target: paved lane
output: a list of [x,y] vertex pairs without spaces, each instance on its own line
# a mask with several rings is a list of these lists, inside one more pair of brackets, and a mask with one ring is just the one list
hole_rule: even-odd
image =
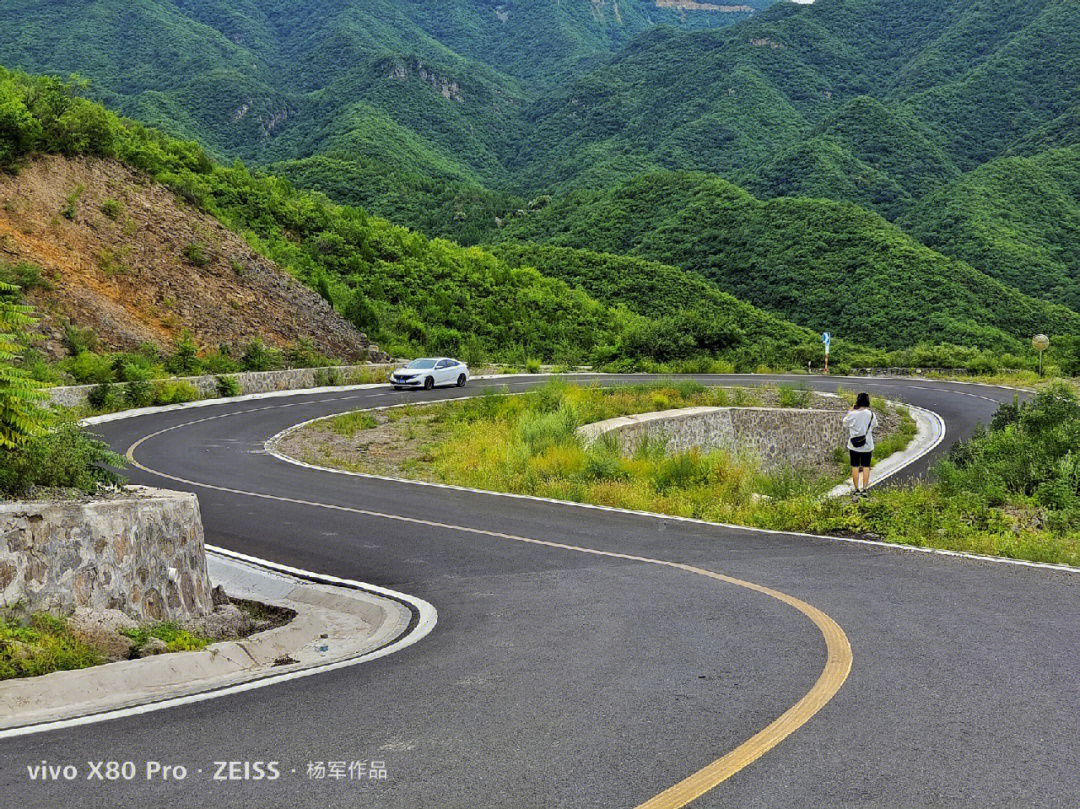
[[[683,571],[498,538],[504,534],[686,564],[778,589],[823,610],[846,631],[855,657],[850,677],[830,703],[796,733],[693,806],[770,806],[1063,805],[1080,795],[1076,712],[1080,695],[1075,669],[1080,643],[1075,575],[836,542],[315,472],[263,455],[265,438],[292,424],[329,413],[423,398],[454,398],[462,391],[396,393],[371,389],[217,405],[114,422],[100,428],[118,450],[169,427],[140,445],[136,458],[150,468],[205,485],[182,484],[139,472],[135,481],[191,489],[200,497],[209,542],[298,567],[390,586],[433,602],[440,620],[430,637],[399,654],[363,666],[183,708],[0,743],[0,804],[9,805],[529,807],[634,806],[704,766],[759,731],[803,696],[821,673],[827,651],[820,631],[801,612],[764,595]],[[947,422],[948,443],[967,434],[1012,392],[950,383],[855,379],[844,383],[936,410]],[[181,786],[150,782],[50,784],[28,783],[25,764],[42,760],[79,763],[102,759],[173,760],[194,772]],[[306,779],[308,761],[385,760],[388,779],[365,783]],[[274,783],[212,781],[213,760],[277,759],[286,772]],[[471,532],[357,514],[344,508],[439,521]],[[800,377],[819,388],[834,389],[838,381]],[[510,389],[524,389],[537,380],[510,379]],[[746,378],[714,377],[718,384],[745,384]]]

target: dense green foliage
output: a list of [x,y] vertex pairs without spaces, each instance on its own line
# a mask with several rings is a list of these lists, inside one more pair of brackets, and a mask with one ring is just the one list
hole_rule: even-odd
[[[280,0],[156,0],[37,3],[15,0],[0,7],[0,63],[89,77],[89,93],[145,123],[206,143],[211,155],[264,166],[296,183],[430,234],[472,244],[516,238],[639,256],[694,271],[721,289],[801,325],[843,333],[855,323],[859,340],[887,348],[939,341],[1021,354],[1032,332],[1049,331],[1068,356],[1076,324],[1077,306],[1074,152],[1044,150],[1075,145],[1080,102],[1080,5],[1059,0],[1027,0],[995,5],[976,0],[837,0],[804,5],[753,0],[754,14],[658,8],[649,0],[610,3],[455,0],[439,3],[333,0],[310,7]],[[361,226],[313,203],[297,218],[292,187],[248,172],[207,167],[198,149],[149,159],[129,135],[118,149],[242,231],[363,324],[375,324],[388,348],[489,353],[495,345],[514,358],[538,353],[540,340],[555,340],[560,358],[583,358],[583,347],[656,343],[648,328],[679,333],[654,359],[679,356],[716,340],[654,311],[652,325],[577,301],[559,331],[534,335],[488,318],[478,300],[497,301],[498,317],[521,316],[494,293],[501,276],[475,255],[422,241],[423,261],[395,244],[414,238],[380,224],[366,246],[349,240]],[[36,148],[99,152],[100,122],[68,121],[37,134],[18,104],[0,103],[0,163]],[[701,186],[664,199],[668,170],[709,172],[691,181]],[[872,215],[816,198],[854,203],[895,222],[938,252],[928,251]],[[455,282],[414,266],[417,262],[460,262]],[[431,299],[420,278],[440,281],[445,298]],[[311,249],[322,233],[341,235],[343,242]],[[598,206],[586,229],[575,208]],[[739,194],[717,176],[747,188],[763,202]],[[246,196],[275,201],[256,214]],[[83,142],[63,142],[62,133],[78,130]],[[357,290],[360,277],[372,278],[374,289]]]
[[15,297],[19,291],[19,287],[0,281],[0,453],[18,448],[45,430],[49,420],[39,404],[44,397],[27,371],[14,363],[25,349],[26,330],[34,323],[30,308],[20,303]]
[[[606,184],[646,165],[717,172],[743,182],[753,177],[785,151],[820,138],[840,151],[841,164],[860,164],[874,176],[839,178],[897,188],[898,196],[881,198],[882,213],[894,212],[956,172],[985,161],[1032,130],[1061,116],[1080,101],[1080,90],[1074,81],[1080,50],[1080,12],[1075,3],[1027,0],[989,11],[979,0],[843,0],[802,7],[784,3],[736,27],[710,32],[651,31],[637,38],[611,62],[536,100],[526,112],[530,127],[512,165],[533,185],[549,188],[585,177]],[[830,197],[844,191],[819,185]],[[776,190],[793,190],[776,181]]]
[[759,201],[735,186],[708,174],[652,173],[599,192],[581,191],[556,199],[543,208],[512,220],[498,235],[504,239],[545,239],[555,244],[633,254],[694,271],[734,295],[786,319],[860,343],[885,348],[908,347],[923,342],[950,343],[1018,353],[1037,331],[1068,335],[1080,328],[1080,316],[1064,307],[1029,298],[960,262],[931,251],[883,219],[851,204],[796,198]]
[[[74,95],[70,87],[52,79],[5,73],[0,82],[0,96],[7,97],[21,124],[0,141],[8,143],[11,163],[36,150],[117,157],[168,184],[185,199],[212,214],[247,238],[251,245],[318,290],[393,353],[431,352],[463,355],[473,363],[492,358],[522,363],[531,358],[564,362],[644,357],[661,360],[696,354],[723,355],[738,348],[742,317],[761,318],[751,307],[732,308],[725,324],[696,323],[691,344],[679,337],[679,351],[673,355],[659,338],[664,336],[664,326],[625,308],[602,304],[579,289],[527,267],[514,267],[483,250],[426,238],[355,209],[330,203],[323,195],[297,191],[288,181],[254,174],[240,165],[226,167],[214,164],[200,148],[120,120],[97,105]],[[133,354],[104,358],[79,345],[80,334],[72,334],[73,359],[66,369],[78,378],[105,384],[133,373],[145,379],[153,377],[155,360]],[[237,370],[231,358],[216,355],[200,358],[182,340],[164,366],[171,373],[222,372]],[[256,346],[249,346],[239,361],[244,370],[266,369],[275,364]],[[790,358],[786,353],[757,351],[754,362],[782,364]],[[783,350],[786,338],[778,334],[770,345]]]
[[1017,498],[1029,500],[1051,512],[1050,519],[1060,527],[1080,531],[1080,401],[1072,388],[1059,383],[1027,402],[1004,406],[996,413],[987,430],[980,431],[969,441],[956,445],[938,471],[942,489],[948,496],[976,497],[985,506],[1001,506]]
[[63,420],[46,431],[27,439],[16,449],[0,450],[0,496],[31,497],[38,490],[94,494],[103,486],[116,486],[122,479],[111,469],[123,467],[127,460],[110,450],[106,444],[81,429],[74,421]]
[[1080,312],[1080,148],[1050,150],[1033,157],[1006,157],[984,164],[922,201],[900,223],[928,246],[964,260],[997,279],[1028,294],[1061,303]]
[[[818,334],[795,326],[724,293],[698,275],[671,266],[632,257],[565,248],[511,242],[494,247],[492,252],[513,266],[529,266],[582,289],[601,302],[623,306],[650,319],[623,338],[639,345],[627,346],[624,354],[652,356],[661,361],[685,359],[704,351],[729,357],[740,370],[770,363],[803,368],[808,361],[820,363],[821,348]],[[835,353],[840,360],[857,361],[851,351],[841,344]]]
[[[502,160],[522,133],[524,104],[545,87],[617,51],[635,35],[663,22],[693,29],[727,25],[748,16],[744,12],[690,11],[656,7],[653,0],[622,0],[618,3],[445,0],[437,3],[334,0],[308,5],[280,0],[105,0],[99,2],[12,0],[0,6],[0,64],[63,75],[78,73],[90,79],[95,97],[124,114],[180,137],[199,139],[218,157],[238,157],[263,165],[285,160],[275,170],[404,224],[462,238],[459,202],[489,195],[479,186],[503,181]],[[449,217],[435,224],[427,210],[445,208]],[[774,0],[741,0],[740,4],[763,9]],[[495,193],[481,207],[502,206],[504,195]]]
[[[73,490],[92,494],[102,485],[115,485],[120,479],[108,466],[123,467],[125,460],[109,450],[105,444],[83,432],[73,421],[58,421],[54,413],[41,405],[44,395],[28,370],[15,363],[29,341],[28,329],[35,322],[31,308],[21,303],[18,297],[19,287],[0,281],[0,496],[25,496],[37,488]],[[34,277],[26,266],[19,266],[13,274],[17,277]]]

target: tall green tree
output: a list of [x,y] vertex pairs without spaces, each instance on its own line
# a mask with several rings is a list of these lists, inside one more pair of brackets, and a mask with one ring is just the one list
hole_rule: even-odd
[[39,386],[25,371],[14,364],[22,350],[22,343],[28,328],[36,322],[32,315],[32,308],[21,304],[16,297],[20,288],[0,281],[0,449],[16,449],[29,439],[46,431],[52,416],[38,404],[46,397]]

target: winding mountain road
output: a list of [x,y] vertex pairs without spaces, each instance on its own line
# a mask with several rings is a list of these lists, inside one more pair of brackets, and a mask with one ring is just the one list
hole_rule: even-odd
[[[759,531],[311,470],[266,455],[265,440],[293,424],[320,416],[405,401],[473,395],[490,384],[521,391],[543,380],[516,377],[431,393],[370,388],[218,404],[119,420],[96,428],[121,452],[136,444],[133,481],[198,493],[209,543],[278,563],[385,586],[423,598],[438,608],[438,625],[423,641],[377,661],[256,690],[142,715],[0,741],[0,805],[5,807],[106,806],[173,807],[586,807],[681,806],[702,791],[692,806],[1073,806],[1080,802],[1080,575],[1035,567],[900,550],[879,545]],[[942,382],[796,378],[817,388],[859,387],[938,412],[948,427],[944,449],[1014,396],[1009,390]],[[141,766],[131,782],[31,782],[26,764],[57,763],[130,759]],[[308,779],[308,762],[385,761],[385,780]],[[279,780],[214,780],[215,761],[280,761]],[[183,764],[192,774],[180,784],[142,778],[143,761]],[[801,704],[803,709],[757,756],[744,743]],[[678,787],[734,750],[724,775]],[[771,382],[781,377],[702,377],[713,385]],[[932,459],[927,457],[906,471],[922,475]]]

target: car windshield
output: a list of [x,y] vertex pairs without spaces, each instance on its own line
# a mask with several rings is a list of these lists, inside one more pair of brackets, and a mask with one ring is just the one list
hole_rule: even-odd
[[430,369],[435,367],[436,360],[432,359],[418,359],[411,362],[407,367],[410,369]]

